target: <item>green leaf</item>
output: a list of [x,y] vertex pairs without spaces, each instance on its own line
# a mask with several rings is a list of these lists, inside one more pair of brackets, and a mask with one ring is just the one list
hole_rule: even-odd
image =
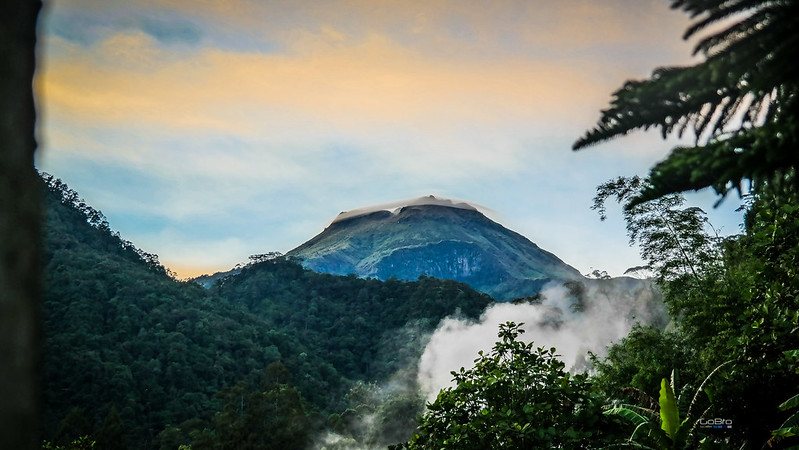
[[615,407],[611,409],[604,412],[605,415],[619,416],[631,422],[637,426],[643,423],[648,422],[648,419],[634,411],[628,408],[624,407]]
[[775,436],[785,437],[789,437],[797,435],[798,432],[799,434],[799,427],[787,427],[785,428],[781,428],[774,431],[771,433]]
[[782,412],[783,411],[794,408],[798,406],[799,406],[799,394],[797,394],[792,397],[781,404],[780,403],[779,408]]
[[657,428],[657,426],[651,422],[646,422],[637,426],[628,440],[637,442],[646,437],[654,440],[659,446],[664,448],[669,446],[668,438],[661,429]]
[[679,426],[679,419],[678,415],[677,404],[674,393],[666,378],[663,378],[661,382],[660,397],[659,396],[661,424],[661,428],[669,438],[673,439]]

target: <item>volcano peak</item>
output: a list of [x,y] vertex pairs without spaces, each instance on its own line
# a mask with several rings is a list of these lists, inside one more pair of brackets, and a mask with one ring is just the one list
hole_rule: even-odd
[[339,214],[323,232],[287,254],[301,259],[305,267],[319,272],[386,279],[393,277],[403,280],[415,280],[422,275],[465,282],[499,300],[507,300],[536,294],[548,282],[581,278],[579,272],[521,235],[504,227],[486,216],[483,211],[488,209],[469,202],[430,195],[346,211]]
[[462,200],[433,195],[428,195],[375,205],[363,207],[341,212],[331,223],[334,223],[382,211],[387,211],[393,214],[397,214],[401,210],[406,207],[415,206],[438,206],[475,211],[485,214],[489,209],[480,205],[470,202]]

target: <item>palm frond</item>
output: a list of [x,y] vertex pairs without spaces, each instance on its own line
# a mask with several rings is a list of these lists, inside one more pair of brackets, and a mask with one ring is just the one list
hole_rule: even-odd
[[612,95],[610,106],[601,112],[598,122],[572,145],[577,150],[640,130],[658,129],[663,137],[692,133],[696,146],[674,148],[668,158],[654,167],[648,180],[650,185],[634,204],[668,194],[713,187],[722,197],[733,188],[741,192],[744,181],[758,183],[779,174],[775,172],[799,166],[799,103],[796,97],[799,90],[799,36],[799,2],[791,0],[672,0],[671,7],[688,13],[697,20],[684,32],[686,39],[715,25],[722,25],[722,29],[703,38],[695,45],[695,51],[706,56],[706,60],[691,66],[657,68],[647,80],[628,81]]
[[[762,0],[740,0],[718,4],[721,2],[707,2],[701,9],[691,10],[697,12],[691,16],[695,17],[701,14],[708,14],[690,26],[683,34],[683,39],[688,39],[698,32],[701,31],[709,26],[729,18],[737,14],[756,8],[760,5],[769,2]],[[672,8],[676,8],[672,4]]]
[[769,26],[779,11],[779,7],[771,7],[769,8],[764,8],[718,32],[704,38],[697,42],[693,50],[694,55],[702,53],[708,56],[723,53],[725,49],[758,35],[768,36],[773,30]]

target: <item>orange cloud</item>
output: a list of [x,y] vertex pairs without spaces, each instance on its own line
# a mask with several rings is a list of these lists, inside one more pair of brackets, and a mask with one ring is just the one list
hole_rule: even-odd
[[[281,116],[304,117],[311,123],[319,121],[355,131],[375,125],[405,121],[425,123],[465,121],[483,123],[561,116],[587,97],[596,96],[591,75],[557,64],[514,59],[490,63],[455,58],[448,60],[433,59],[408,50],[383,36],[375,35],[317,52],[305,50],[301,56],[270,55],[209,50],[175,58],[155,49],[150,38],[141,34],[114,37],[77,58],[50,60],[39,76],[37,90],[51,113],[67,120],[76,119],[97,124],[120,123],[141,123],[170,128],[222,129],[234,132],[254,132],[268,128],[271,121],[283,125]],[[332,30],[324,30],[317,36],[307,36],[301,45],[319,47],[330,40],[340,42],[346,39]]]
[[[150,0],[143,6],[170,9],[223,22],[224,31],[279,42],[279,51],[265,53],[204,46],[177,48],[164,45],[145,32],[128,26],[89,46],[75,45],[56,36],[45,36],[45,61],[35,83],[44,114],[44,142],[63,143],[48,122],[82,130],[123,129],[134,133],[168,135],[184,141],[210,134],[234,136],[249,145],[247,159],[217,153],[207,158],[192,158],[192,168],[241,173],[254,162],[276,180],[286,173],[299,174],[313,157],[290,155],[291,149],[323,149],[327,143],[341,141],[381,157],[383,162],[436,168],[454,161],[482,169],[514,167],[535,136],[576,136],[593,124],[612,93],[629,73],[628,63],[585,51],[626,42],[646,48],[633,39],[655,39],[662,26],[651,23],[665,8],[642,2],[633,7],[620,0],[600,4],[579,0],[551,3],[504,1],[487,4],[456,1],[408,2],[351,0],[281,4],[242,0],[187,3],[178,1]],[[152,155],[150,147],[126,148],[124,159],[169,161],[170,155]],[[470,175],[456,166],[450,172]],[[641,26],[651,27],[651,32],[641,33]],[[87,145],[85,155],[97,152]],[[71,0],[89,6],[91,1]]]

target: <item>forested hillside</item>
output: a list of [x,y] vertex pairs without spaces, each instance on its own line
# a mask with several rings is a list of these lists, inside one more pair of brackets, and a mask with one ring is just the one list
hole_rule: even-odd
[[426,278],[411,282],[373,280],[316,274],[283,257],[253,264],[207,291],[194,283],[175,281],[153,255],[143,252],[111,230],[105,218],[59,180],[45,174],[46,218],[46,273],[43,437],[63,446],[81,436],[90,436],[100,448],[172,448],[189,443],[195,448],[262,448],[272,442],[294,442],[292,449],[305,445],[315,432],[331,424],[346,429],[341,418],[354,401],[363,401],[351,393],[352,387],[382,380],[416,359],[424,346],[423,337],[445,316],[457,312],[474,318],[492,300],[463,284]]

